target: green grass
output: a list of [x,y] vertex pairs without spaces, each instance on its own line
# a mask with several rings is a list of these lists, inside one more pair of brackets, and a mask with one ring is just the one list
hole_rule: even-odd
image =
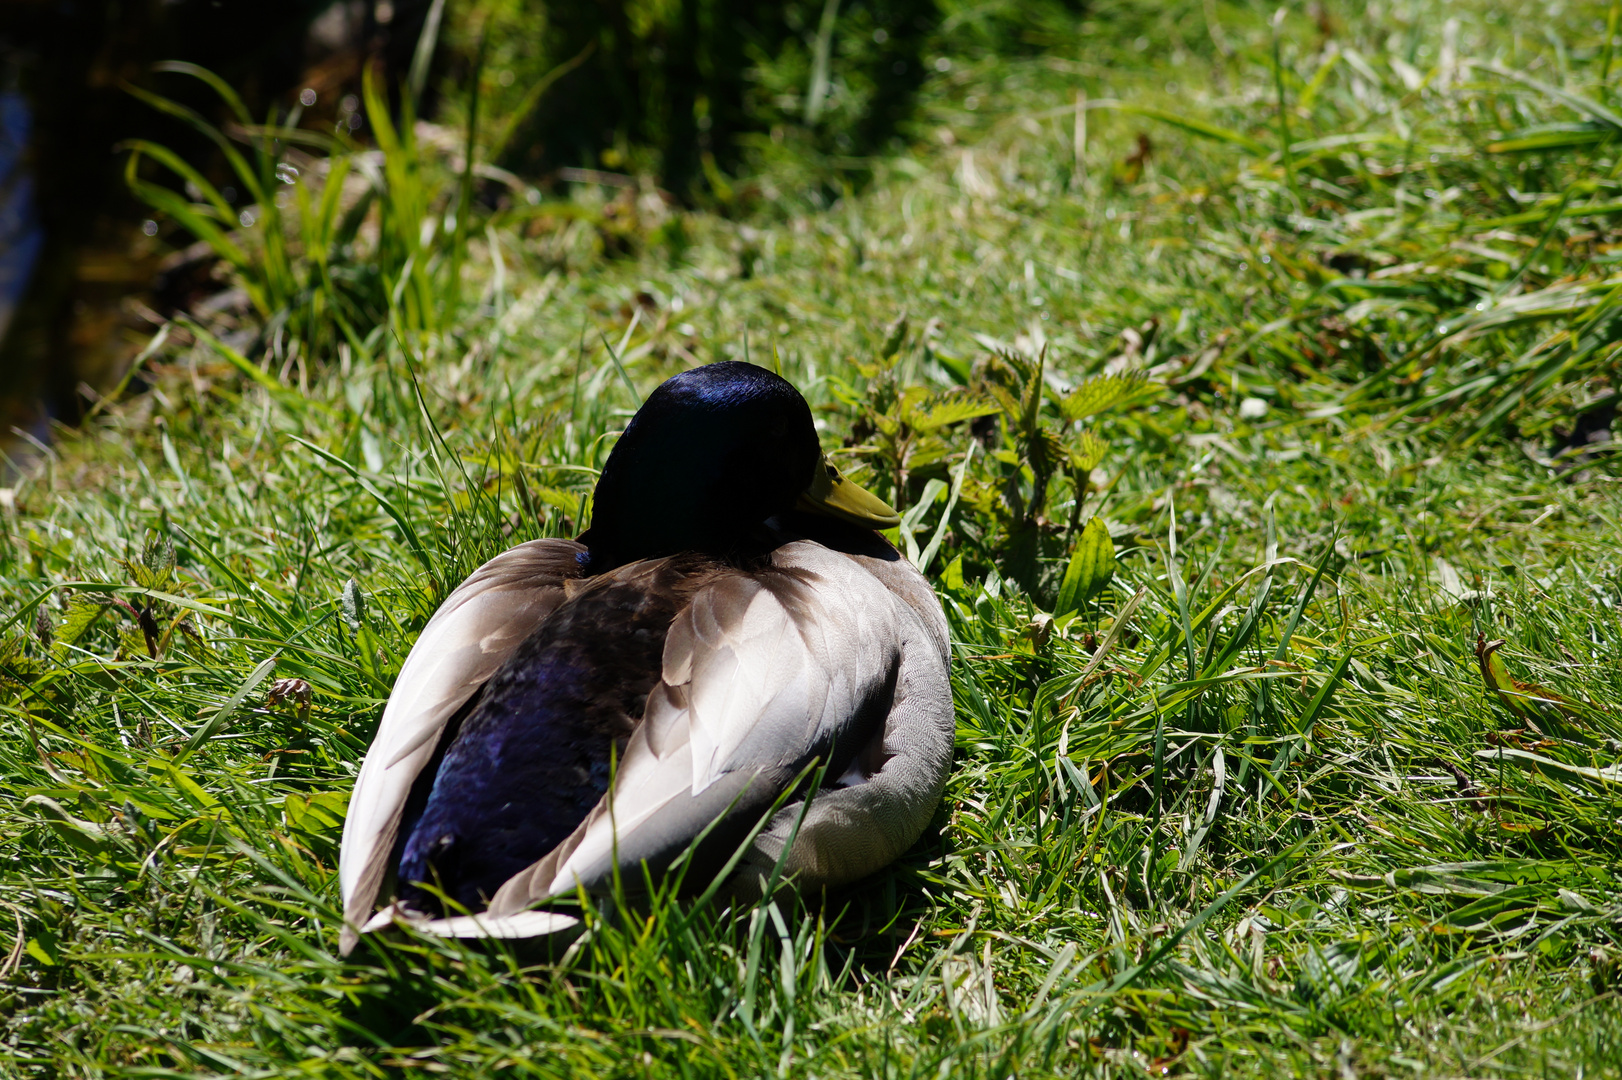
[[[287,214],[285,287],[243,324],[311,328],[303,351],[271,338],[252,359],[178,327],[145,362],[149,391],[114,401],[29,464],[5,502],[2,856],[0,1071],[21,1076],[373,1075],[416,1066],[459,1074],[652,1076],[1614,1075],[1622,1066],[1615,1016],[1622,982],[1622,666],[1622,493],[1607,449],[1551,460],[1577,415],[1615,399],[1618,122],[1610,117],[1604,6],[1398,4],[1376,20],[1331,4],[1323,25],[1233,5],[1097,3],[1079,28],[1020,57],[957,55],[929,86],[912,150],[872,164],[873,183],[825,207],[815,161],[765,156],[716,214],[595,193],[443,228],[386,266],[457,288],[371,290],[387,311],[322,292],[320,266],[355,265],[407,233],[356,226],[326,264]],[[435,941],[375,942],[346,964],[336,957],[336,850],[344,800],[398,665],[439,599],[477,563],[523,538],[572,534],[613,433],[657,380],[696,361],[741,357],[779,366],[811,398],[842,461],[907,508],[952,623],[959,755],[935,828],[894,868],[826,899],[791,894],[739,913],[655,901],[648,912],[592,914],[584,943],[557,959]],[[425,219],[464,206],[457,171],[420,141],[394,150],[391,196]],[[1070,556],[1096,517],[1116,553],[1109,582]],[[1497,638],[1505,679],[1490,690],[1476,648]],[[267,695],[272,679],[305,679],[310,703]],[[1146,373],[1093,398],[1099,372]],[[312,296],[357,321],[324,325]]]

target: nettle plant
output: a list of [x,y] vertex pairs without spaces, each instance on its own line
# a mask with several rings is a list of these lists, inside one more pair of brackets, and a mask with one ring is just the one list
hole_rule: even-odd
[[[889,327],[874,361],[852,360],[856,373],[866,385],[858,387],[839,380],[830,380],[836,398],[856,415],[846,451],[874,472],[873,481],[900,512],[931,505],[946,489],[951,461],[963,458],[962,439],[950,430],[960,424],[996,413],[996,403],[965,388],[943,392],[917,383],[915,367],[922,349],[905,349],[910,329],[904,314]],[[903,533],[910,537],[912,529],[903,526]]]
[[[1092,475],[1109,456],[1112,420],[1159,397],[1164,389],[1139,371],[1099,373],[1064,391],[1046,380],[1047,348],[1033,355],[1001,348],[970,364],[926,347],[904,350],[908,329],[904,316],[890,327],[874,360],[854,363],[866,387],[835,383],[835,395],[857,414],[846,452],[856,458],[902,513],[901,546],[926,571],[945,540],[953,546],[947,579],[992,572],[1014,583],[1057,617],[1076,610],[1105,587],[1113,571],[1113,548],[1107,525],[1089,502],[1101,493]],[[915,384],[913,367],[921,360],[935,360],[959,386],[944,392]],[[920,548],[917,538],[927,511],[945,501],[929,545]]]

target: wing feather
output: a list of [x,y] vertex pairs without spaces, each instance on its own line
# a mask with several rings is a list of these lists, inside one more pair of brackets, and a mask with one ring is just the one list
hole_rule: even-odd
[[586,549],[570,540],[545,539],[519,545],[484,564],[455,589],[425,627],[399,673],[378,730],[358,776],[346,818],[340,857],[340,875],[346,923],[340,946],[345,952],[353,946],[357,928],[368,921],[386,872],[404,806],[418,775],[433,756],[448,722],[519,645],[564,598],[562,583],[580,574],[577,556]]
[[[531,910],[535,904],[580,888],[601,892],[619,866],[665,866],[715,823],[722,844],[739,842],[785,792],[807,763],[856,731],[865,740],[834,790],[820,792],[787,858],[788,869],[810,882],[845,882],[885,864],[914,841],[934,810],[950,760],[953,723],[946,674],[946,626],[929,587],[909,565],[843,553],[810,541],[778,547],[768,572],[721,574],[701,588],[671,626],[663,652],[660,678],[621,760],[610,792],[563,844],[505,884],[482,915],[434,920],[386,909],[374,923],[406,917],[421,931],[452,936],[528,936],[568,926],[569,917]],[[752,846],[749,864],[768,869],[791,840],[798,802],[781,810]],[[434,736],[422,736],[423,718],[401,725],[392,742],[426,758],[459,702],[437,718]],[[376,882],[357,912],[345,911],[352,923],[364,922],[375,899]]]
[[780,859],[784,871],[809,884],[834,885],[854,881],[892,862],[917,840],[927,826],[941,797],[953,753],[955,727],[945,650],[946,628],[938,607],[916,606],[904,596],[898,596],[897,607],[902,612],[901,659],[895,689],[884,727],[832,789],[820,790],[802,817],[799,801],[785,806],[752,845],[745,870],[739,875],[739,895],[747,895],[750,885],[768,879]]
[[499,893],[495,905],[520,907],[579,887],[598,888],[615,861],[632,864],[646,852],[677,853],[728,810],[741,814],[770,805],[812,756],[827,753],[837,737],[892,682],[900,647],[897,606],[879,580],[849,559],[812,542],[787,544],[773,552],[773,571],[723,576],[699,592],[674,623],[666,640],[662,683],[650,694],[643,721],[629,743],[611,792],[545,869],[551,880],[537,873]]

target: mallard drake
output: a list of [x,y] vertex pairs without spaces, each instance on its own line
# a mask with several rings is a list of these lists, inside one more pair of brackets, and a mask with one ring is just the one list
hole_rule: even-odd
[[[363,933],[399,922],[443,936],[531,937],[563,930],[576,920],[544,906],[552,898],[608,889],[618,865],[626,882],[642,882],[641,863],[657,872],[692,847],[686,880],[718,872],[746,840],[734,882],[760,881],[775,868],[811,887],[852,882],[890,863],[918,838],[938,804],[954,745],[947,626],[930,585],[874,530],[898,524],[894,509],[839,474],[821,451],[808,404],[789,382],[749,363],[721,362],[679,373],[653,392],[616,443],[596,485],[590,527],[575,540],[545,539],[523,543],[483,565],[454,590],[429,621],[401,670],[350,800],[340,859],[346,953]],[[806,809],[803,779],[814,764],[825,779]]]

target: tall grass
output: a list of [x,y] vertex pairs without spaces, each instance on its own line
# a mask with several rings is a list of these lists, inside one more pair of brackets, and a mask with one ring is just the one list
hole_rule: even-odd
[[[0,1038],[17,1075],[374,1074],[407,1068],[545,1075],[1573,1074],[1615,1071],[1618,973],[1619,500],[1604,443],[1564,444],[1611,390],[1607,187],[1616,147],[1588,106],[1610,109],[1606,10],[1538,18],[1554,37],[1531,43],[1502,20],[1534,11],[1410,5],[1376,18],[1347,8],[1273,24],[1237,5],[1103,5],[1030,56],[957,54],[926,90],[923,136],[907,153],[872,162],[873,185],[820,210],[789,171],[738,179],[778,195],[742,220],[663,210],[593,188],[464,235],[466,258],[429,260],[433,317],[409,314],[405,247],[376,310],[326,297],[356,333],[287,315],[282,349],[308,349],[306,380],[178,332],[149,359],[152,392],[107,406],[12,490],[0,563],[8,607],[0,771],[9,789],[0,898],[15,925]],[[631,916],[605,905],[578,947],[553,958],[438,941],[379,941],[347,965],[336,960],[335,848],[347,790],[399,663],[439,599],[479,561],[522,539],[578,531],[595,472],[638,398],[674,369],[726,356],[777,365],[809,394],[831,452],[906,509],[897,544],[929,568],[952,626],[958,758],[935,828],[897,866],[847,891],[702,910],[660,898]],[[423,220],[444,221],[467,171],[421,164]],[[383,193],[374,186],[355,242],[385,244]],[[320,278],[300,239],[286,247],[292,281]]]
[[[400,341],[421,349],[464,316],[460,287],[470,238],[496,222],[473,197],[475,129],[469,128],[458,170],[443,148],[421,145],[414,108],[422,76],[414,71],[396,116],[374,67],[363,72],[363,112],[374,149],[360,146],[341,123],[331,135],[300,127],[301,107],[254,125],[240,97],[216,76],[196,64],[158,64],[158,71],[199,78],[218,93],[232,120],[225,132],[195,111],[137,86],[130,90],[154,107],[184,120],[211,140],[244,192],[245,205],[239,210],[197,169],[160,144],[141,139],[127,143],[127,181],[140,197],[204,244],[233,272],[260,321],[255,347],[277,362],[306,357],[332,358],[340,344],[364,358]],[[184,183],[183,193],[147,176],[149,161]],[[420,54],[432,52],[432,36],[426,36]],[[469,123],[477,124],[476,96]]]

